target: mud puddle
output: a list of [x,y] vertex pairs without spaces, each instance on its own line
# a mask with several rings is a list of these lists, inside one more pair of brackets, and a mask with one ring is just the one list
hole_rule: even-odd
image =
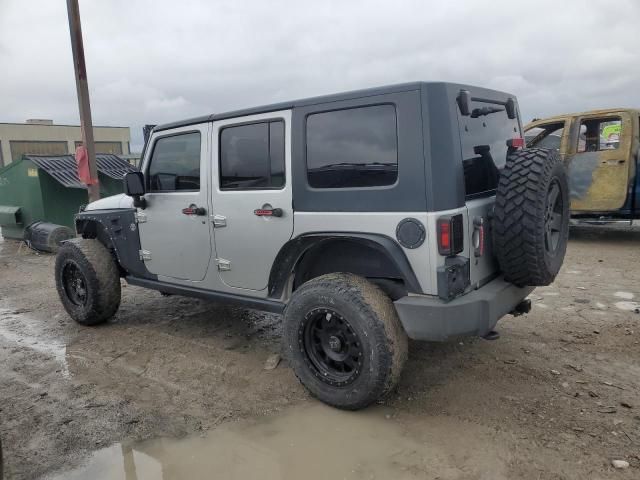
[[318,404],[288,409],[286,413],[247,423],[229,423],[211,431],[207,437],[189,437],[181,440],[161,439],[129,445],[117,444],[94,453],[85,465],[51,478],[57,480],[67,479],[122,480],[202,478],[239,479],[354,479],[471,478],[496,480],[506,478],[504,454],[508,447],[495,437],[495,433],[449,417],[415,417],[408,415],[393,418],[380,407],[361,412],[343,412]]
[[42,331],[42,322],[35,320],[28,316],[22,314],[20,310],[5,308],[0,305],[0,342],[4,342],[8,344],[14,344],[19,347],[31,350],[52,358],[60,364],[62,376],[69,379],[69,374],[68,365],[66,359],[67,348],[66,344],[48,335]]

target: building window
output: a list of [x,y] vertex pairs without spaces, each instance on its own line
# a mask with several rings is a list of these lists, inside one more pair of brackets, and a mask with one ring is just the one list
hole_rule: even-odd
[[190,133],[174,135],[160,138],[155,142],[148,172],[149,192],[196,191],[200,190],[200,167],[201,139],[199,131]]
[[3,153],[2,148],[2,143],[0,140],[0,167],[1,169],[4,165]]
[[33,154],[34,155],[61,155],[68,154],[68,147],[66,141],[10,141],[11,161],[16,161],[22,158],[23,155]]
[[[110,154],[121,155],[123,154],[121,142],[101,141],[94,142],[96,154]],[[75,148],[77,149],[83,143],[80,141],[75,141]]]
[[306,120],[306,156],[308,181],[310,186],[316,188],[345,188],[374,187],[394,184],[397,180],[398,166],[398,148],[396,110],[393,105],[386,104],[312,114]]
[[270,189],[279,189],[285,185],[285,138],[283,121],[271,121],[223,128],[220,134],[220,170],[219,174],[221,190]]

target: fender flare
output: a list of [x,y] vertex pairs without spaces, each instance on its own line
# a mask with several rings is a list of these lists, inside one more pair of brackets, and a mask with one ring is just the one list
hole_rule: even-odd
[[342,239],[355,241],[370,247],[387,256],[396,267],[402,276],[408,292],[419,294],[423,293],[418,280],[402,248],[396,241],[385,235],[379,234],[369,234],[350,232],[314,232],[300,235],[288,241],[279,251],[272,265],[269,277],[268,296],[274,299],[281,299],[291,274],[304,254],[311,249],[325,242]]
[[[95,234],[95,238],[108,248],[113,250],[120,268],[128,275],[148,279],[157,280],[157,276],[149,272],[140,257],[141,244],[135,216],[135,209],[131,208],[119,209],[91,210],[77,213],[75,217],[76,232],[84,237]],[[90,232],[89,227],[94,224],[101,227],[94,232]]]

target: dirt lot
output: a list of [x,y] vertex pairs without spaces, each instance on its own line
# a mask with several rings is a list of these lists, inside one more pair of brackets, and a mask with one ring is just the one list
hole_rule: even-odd
[[[150,471],[143,464],[150,458],[160,459],[165,478],[302,478],[324,478],[330,473],[338,478],[547,479],[640,479],[640,303],[640,229],[573,229],[565,266],[554,285],[533,292],[534,310],[524,317],[506,317],[500,324],[501,340],[466,339],[445,344],[412,343],[409,362],[397,393],[381,405],[359,413],[337,412],[310,399],[284,362],[271,372],[263,369],[266,358],[279,350],[279,317],[180,297],[166,297],[134,287],[123,288],[123,304],[114,320],[100,327],[82,328],[69,319],[57,299],[52,276],[53,256],[36,254],[8,241],[0,244],[0,427],[7,478],[132,478],[132,461],[139,472]],[[613,459],[627,460],[631,467],[619,471],[610,466]],[[185,437],[184,443],[150,439]],[[88,466],[73,471],[98,449]]]

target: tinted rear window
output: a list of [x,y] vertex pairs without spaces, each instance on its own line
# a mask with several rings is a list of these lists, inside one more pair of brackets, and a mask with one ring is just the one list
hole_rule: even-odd
[[[499,171],[505,166],[508,147],[506,143],[509,139],[522,136],[517,119],[509,119],[503,106],[494,105],[502,110],[475,118],[459,115],[462,153],[466,192],[467,196],[479,196],[483,194],[489,195],[494,193],[497,186]],[[472,102],[472,109],[487,107],[486,103]]]
[[398,165],[396,111],[393,105],[385,104],[325,112],[310,115],[307,119],[306,130],[308,183],[312,188],[353,188],[391,185],[396,182]]

